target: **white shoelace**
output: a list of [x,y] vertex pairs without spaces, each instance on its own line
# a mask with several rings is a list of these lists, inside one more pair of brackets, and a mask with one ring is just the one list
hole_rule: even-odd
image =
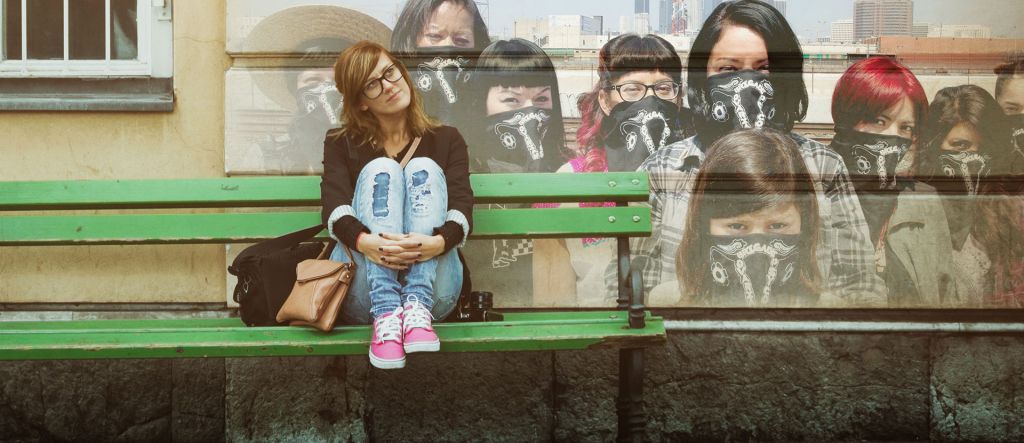
[[414,328],[430,329],[433,318],[431,313],[413,296],[410,296],[410,300],[406,305],[407,307],[404,311],[404,330],[407,332]]
[[385,317],[378,318],[375,323],[376,335],[378,340],[377,343],[382,343],[385,341],[401,341],[402,333],[402,308],[397,308],[393,313]]

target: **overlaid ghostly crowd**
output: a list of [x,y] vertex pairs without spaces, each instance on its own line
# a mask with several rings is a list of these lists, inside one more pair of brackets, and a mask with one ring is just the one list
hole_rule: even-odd
[[[404,308],[407,316],[424,307],[435,320],[446,316],[468,281],[467,262],[491,292],[532,290],[534,306],[612,306],[616,291],[615,239],[465,240],[473,224],[468,174],[499,173],[640,171],[650,173],[652,236],[632,240],[633,264],[642,268],[649,304],[655,306],[778,307],[1024,307],[1024,55],[1012,54],[994,70],[997,80],[994,92],[972,84],[942,88],[929,97],[913,72],[893,57],[869,57],[851,64],[839,78],[830,102],[834,133],[827,145],[793,130],[809,111],[802,45],[781,13],[761,1],[726,2],[714,9],[688,48],[678,48],[656,35],[623,34],[608,40],[598,52],[593,88],[574,103],[563,104],[553,61],[536,43],[521,39],[491,41],[475,2],[462,0],[409,0],[399,17],[387,48],[367,41],[351,45],[329,74],[295,86],[299,116],[337,123],[324,142],[324,219],[337,239],[382,274],[365,277],[365,295],[346,299],[347,321],[364,323]],[[431,201],[414,189],[438,176],[447,200]],[[575,105],[581,118],[573,134],[567,132],[563,114]],[[379,192],[386,180],[408,194],[396,202]],[[376,235],[381,232],[421,231],[420,237]],[[402,117],[394,121],[389,107],[401,105]],[[354,145],[377,147],[353,155]],[[407,155],[413,160],[402,170],[398,161]],[[540,207],[606,204],[535,204]],[[311,133],[318,145],[324,126]],[[393,272],[389,284],[373,283]],[[341,248],[332,256],[345,261]]]

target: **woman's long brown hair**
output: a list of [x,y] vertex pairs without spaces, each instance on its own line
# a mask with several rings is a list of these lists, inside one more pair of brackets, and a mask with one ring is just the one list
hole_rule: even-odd
[[332,132],[332,136],[347,136],[357,145],[370,145],[377,149],[381,149],[378,145],[383,139],[383,132],[376,117],[368,111],[361,110],[360,106],[366,98],[363,94],[366,85],[382,54],[387,56],[401,72],[403,81],[409,86],[410,102],[406,112],[406,129],[411,137],[421,137],[439,127],[439,123],[428,116],[422,108],[421,99],[415,87],[411,83],[410,76],[405,66],[381,45],[368,41],[361,41],[345,50],[336,61],[334,68],[335,77],[338,89],[343,96],[344,104],[342,115],[342,128]]
[[801,218],[801,241],[798,246],[801,258],[798,273],[801,282],[808,294],[817,294],[820,278],[816,252],[820,227],[817,199],[810,177],[795,141],[780,132],[763,129],[734,132],[716,141],[708,150],[706,160],[698,173],[690,203],[683,239],[676,256],[676,267],[683,304],[692,305],[705,297],[707,289],[705,277],[709,271],[708,253],[710,246],[710,219],[732,217],[795,203]]

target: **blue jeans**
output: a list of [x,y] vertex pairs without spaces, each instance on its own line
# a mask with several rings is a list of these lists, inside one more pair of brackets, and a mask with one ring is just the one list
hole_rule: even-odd
[[[413,158],[403,170],[397,161],[387,158],[378,158],[367,164],[360,173],[356,185],[352,205],[358,219],[375,235],[379,233],[417,233],[431,235],[434,229],[444,224],[447,212],[447,186],[443,170],[429,158]],[[413,296],[432,312],[435,319],[443,319],[454,310],[462,287],[463,268],[455,248],[437,257],[410,265],[408,269],[400,272],[374,263],[357,251],[351,251],[358,269],[342,307],[341,320],[347,324],[368,324],[374,318],[394,311]],[[331,261],[350,262],[340,243],[331,253]]]

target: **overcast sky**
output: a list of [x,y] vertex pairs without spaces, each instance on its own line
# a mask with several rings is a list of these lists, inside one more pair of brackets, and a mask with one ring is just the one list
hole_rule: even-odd
[[[978,24],[990,26],[995,37],[1024,38],[1024,0],[915,0],[915,21],[937,24]],[[603,15],[606,30],[617,30],[620,16],[633,15],[634,0],[489,0],[489,24],[492,35],[511,36],[514,20],[532,19],[557,14]],[[268,14],[288,6],[304,4],[333,4],[358,10],[377,18],[390,27],[394,26],[395,20],[406,0],[229,0],[229,14],[254,16]],[[851,19],[854,0],[788,0],[788,19],[796,32],[806,38],[828,35],[830,23],[835,20]],[[651,0],[652,15],[656,17],[659,0]]]

